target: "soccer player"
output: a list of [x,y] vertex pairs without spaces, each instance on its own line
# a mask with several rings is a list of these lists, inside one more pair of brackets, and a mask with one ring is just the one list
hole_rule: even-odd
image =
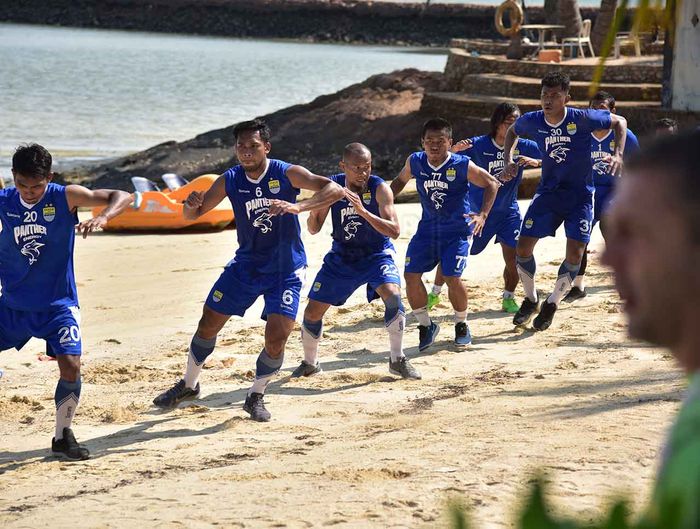
[[[424,123],[421,136],[423,150],[410,155],[397,178],[392,181],[391,186],[394,197],[400,193],[411,178],[415,178],[422,207],[422,216],[416,232],[408,246],[405,265],[405,276],[408,301],[419,324],[419,350],[424,350],[434,343],[440,327],[430,319],[427,307],[427,294],[421,275],[440,264],[447,284],[449,297],[454,310],[455,330],[455,343],[459,346],[468,346],[472,340],[467,321],[468,293],[460,278],[465,268],[472,236],[480,236],[501,184],[487,172],[479,167],[466,156],[449,152],[452,145],[452,125],[443,118],[433,118]],[[469,184],[484,188],[482,205],[479,212],[469,212]]]
[[[236,153],[239,163],[220,176],[206,193],[192,191],[184,204],[184,215],[192,220],[208,212],[228,196],[235,214],[239,248],[207,296],[197,330],[191,341],[184,377],[171,388],[156,397],[153,402],[157,406],[170,409],[182,400],[196,398],[200,392],[199,377],[205,360],[214,350],[218,333],[232,315],[242,316],[261,294],[265,299],[264,317],[267,321],[265,329],[265,345],[257,359],[255,380],[247,395],[243,408],[255,421],[270,421],[271,415],[264,405],[263,397],[266,386],[282,366],[286,342],[292,330],[297,313],[306,263],[306,256],[300,233],[298,213],[328,206],[343,196],[342,188],[327,178],[313,174],[303,167],[267,157],[271,149],[269,128],[262,120],[240,122],[233,130]],[[296,200],[301,188],[317,192],[311,198],[298,204]]]
[[360,143],[351,143],[345,147],[340,167],[343,172],[329,178],[344,188],[345,197],[332,205],[310,212],[307,224],[311,234],[319,233],[330,209],[333,228],[333,245],[316,277],[309,295],[309,301],[304,313],[302,332],[304,359],[291,377],[311,376],[322,371],[318,361],[318,349],[322,331],[322,319],[330,305],[341,306],[358,287],[366,284],[368,302],[380,297],[385,305],[385,325],[389,335],[390,352],[389,371],[404,378],[417,379],[422,377],[404,355],[402,347],[405,313],[401,298],[400,274],[394,260],[395,251],[390,239],[399,237],[400,228],[394,207],[393,195],[388,185],[379,177],[371,174],[372,162],[370,150]]
[[[502,298],[502,310],[509,313],[515,313],[519,308],[515,300],[514,292],[519,280],[516,265],[515,249],[521,226],[522,218],[517,201],[517,191],[522,178],[524,167],[541,167],[541,154],[535,142],[520,138],[514,152],[514,158],[520,169],[515,177],[500,188],[490,214],[481,234],[473,239],[470,254],[476,255],[482,252],[493,238],[501,245],[505,266],[503,274],[504,282],[504,290]],[[520,116],[520,109],[512,103],[505,102],[498,105],[494,110],[491,117],[491,130],[489,134],[458,141],[452,148],[452,152],[466,151],[476,165],[486,170],[494,177],[499,177],[504,167],[504,144],[506,131]],[[441,288],[444,281],[439,266],[434,285],[428,296],[428,305],[429,311],[438,301]],[[483,190],[478,187],[472,187],[469,193],[470,209],[475,212],[481,209],[483,198]]]
[[[600,222],[600,231],[606,241],[606,224],[604,215],[609,207],[613,194],[617,177],[609,172],[609,159],[614,152],[615,142],[611,130],[599,130],[591,133],[591,162],[593,170],[594,194],[594,209],[593,226]],[[580,268],[571,289],[564,299],[566,301],[575,301],[586,296],[584,277],[587,266],[587,244],[583,254]],[[616,101],[613,95],[605,91],[598,91],[590,102],[589,108],[600,110],[606,110],[616,114]],[[626,137],[625,152],[625,158],[639,150],[639,142],[634,133],[628,129]]]
[[671,118],[665,117],[657,120],[654,124],[654,136],[672,135],[678,133],[678,126],[677,121]]
[[668,348],[690,378],[690,387],[666,441],[650,507],[647,511],[647,523],[638,526],[700,528],[700,349],[700,328],[693,293],[700,291],[700,270],[695,264],[700,253],[700,182],[697,171],[697,154],[700,147],[700,130],[658,139],[629,160],[624,178],[620,180],[608,219],[608,240],[602,261],[613,268],[616,287],[623,301],[630,337]]
[[[132,196],[126,192],[106,189],[92,190],[76,185],[63,186],[52,183],[52,155],[43,147],[36,144],[18,146],[12,158],[12,172],[15,186],[0,191],[0,281],[2,294],[0,298],[0,351],[12,348],[21,349],[32,337],[45,340],[49,349],[56,357],[59,370],[59,379],[55,392],[56,417],[55,434],[51,444],[53,453],[75,460],[89,459],[89,450],[76,441],[71,425],[81,394],[80,360],[82,349],[79,306],[73,267],[73,251],[76,228],[85,237],[94,230],[100,228],[129,205]],[[108,206],[97,216],[78,224],[77,207]]]
[[551,324],[559,303],[568,292],[578,272],[585,247],[589,241],[593,218],[593,190],[591,158],[591,131],[612,128],[615,132],[615,149],[610,161],[610,173],[616,176],[620,172],[627,131],[625,119],[608,111],[567,107],[570,82],[569,77],[560,72],[550,72],[541,81],[541,110],[525,113],[507,131],[505,143],[505,174],[514,177],[519,169],[511,156],[518,136],[523,135],[535,140],[543,156],[541,183],[525,215],[516,249],[517,268],[525,293],[525,298],[513,320],[514,325],[525,325],[540,305],[534,281],[536,267],[533,249],[540,238],[554,235],[557,228],[564,223],[567,240],[565,260],[561,264],[553,291],[543,303],[532,325],[536,330],[545,331]]

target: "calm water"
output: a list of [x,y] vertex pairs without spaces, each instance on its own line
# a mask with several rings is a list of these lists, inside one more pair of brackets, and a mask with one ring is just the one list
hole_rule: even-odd
[[408,67],[442,71],[447,56],[397,48],[244,40],[190,36],[0,24],[0,175],[7,177],[12,153],[17,144],[30,141],[41,143],[54,153],[59,169],[82,161],[100,159],[138,150],[169,140],[184,140],[203,132],[311,100],[320,95],[333,92],[375,74]]

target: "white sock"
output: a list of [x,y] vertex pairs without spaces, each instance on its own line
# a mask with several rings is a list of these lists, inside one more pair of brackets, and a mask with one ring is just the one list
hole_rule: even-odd
[[304,350],[304,361],[311,365],[315,365],[318,361],[318,351],[321,334],[322,336],[322,331],[316,336],[302,324],[301,330],[303,350]]
[[456,323],[465,322],[466,324],[467,318],[467,310],[463,311],[455,311],[454,314],[454,322]]
[[59,379],[54,397],[56,409],[55,439],[59,440],[63,438],[63,432],[64,428],[70,428],[74,416],[79,403],[81,388],[81,381],[71,382]]
[[537,302],[538,298],[535,285],[535,261],[533,256],[527,259],[516,258],[517,262],[517,271],[526,296],[530,301]]
[[514,293],[515,292],[504,290],[503,293],[503,299],[513,299],[515,298]]
[[427,327],[430,326],[431,322],[426,306],[415,310],[413,310],[413,314],[418,321],[419,325]]
[[265,348],[263,348],[256,362],[256,377],[253,384],[249,390],[248,395],[252,393],[259,393],[264,394],[266,387],[279,371],[282,366],[284,358],[284,353],[280,354],[277,358],[272,358],[267,352]]
[[577,287],[581,290],[584,290],[585,288],[584,276],[582,275],[578,275],[574,280],[572,286]]
[[558,277],[553,291],[547,299],[547,302],[552,303],[558,306],[561,301],[571,289],[572,283],[581,265],[572,265],[564,261],[560,267]]
[[190,345],[187,364],[185,373],[183,377],[187,388],[193,389],[195,388],[207,357],[213,352],[216,343],[217,337],[209,340],[201,338],[195,334],[192,339]]
[[433,295],[439,296],[441,293],[443,286],[444,285],[438,285],[434,284],[432,287],[431,291]]
[[390,324],[386,326],[389,335],[390,349],[390,358],[393,363],[404,356],[402,345],[406,318],[403,312],[399,311],[395,318],[392,320]]

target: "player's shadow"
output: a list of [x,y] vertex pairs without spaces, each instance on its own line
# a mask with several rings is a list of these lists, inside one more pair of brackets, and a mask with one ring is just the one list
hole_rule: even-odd
[[473,344],[475,346],[495,343],[514,342],[525,340],[533,336],[538,331],[536,331],[530,327],[514,327],[512,328],[490,334],[481,335],[475,338]]

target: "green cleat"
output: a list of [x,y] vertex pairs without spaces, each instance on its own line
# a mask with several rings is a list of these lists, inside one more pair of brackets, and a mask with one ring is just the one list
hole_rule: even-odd
[[511,298],[504,298],[502,301],[502,310],[508,313],[514,314],[518,312],[519,307],[515,299]]
[[438,304],[440,300],[440,296],[439,294],[435,294],[431,292],[432,293],[428,293],[428,296],[427,309],[430,310]]

